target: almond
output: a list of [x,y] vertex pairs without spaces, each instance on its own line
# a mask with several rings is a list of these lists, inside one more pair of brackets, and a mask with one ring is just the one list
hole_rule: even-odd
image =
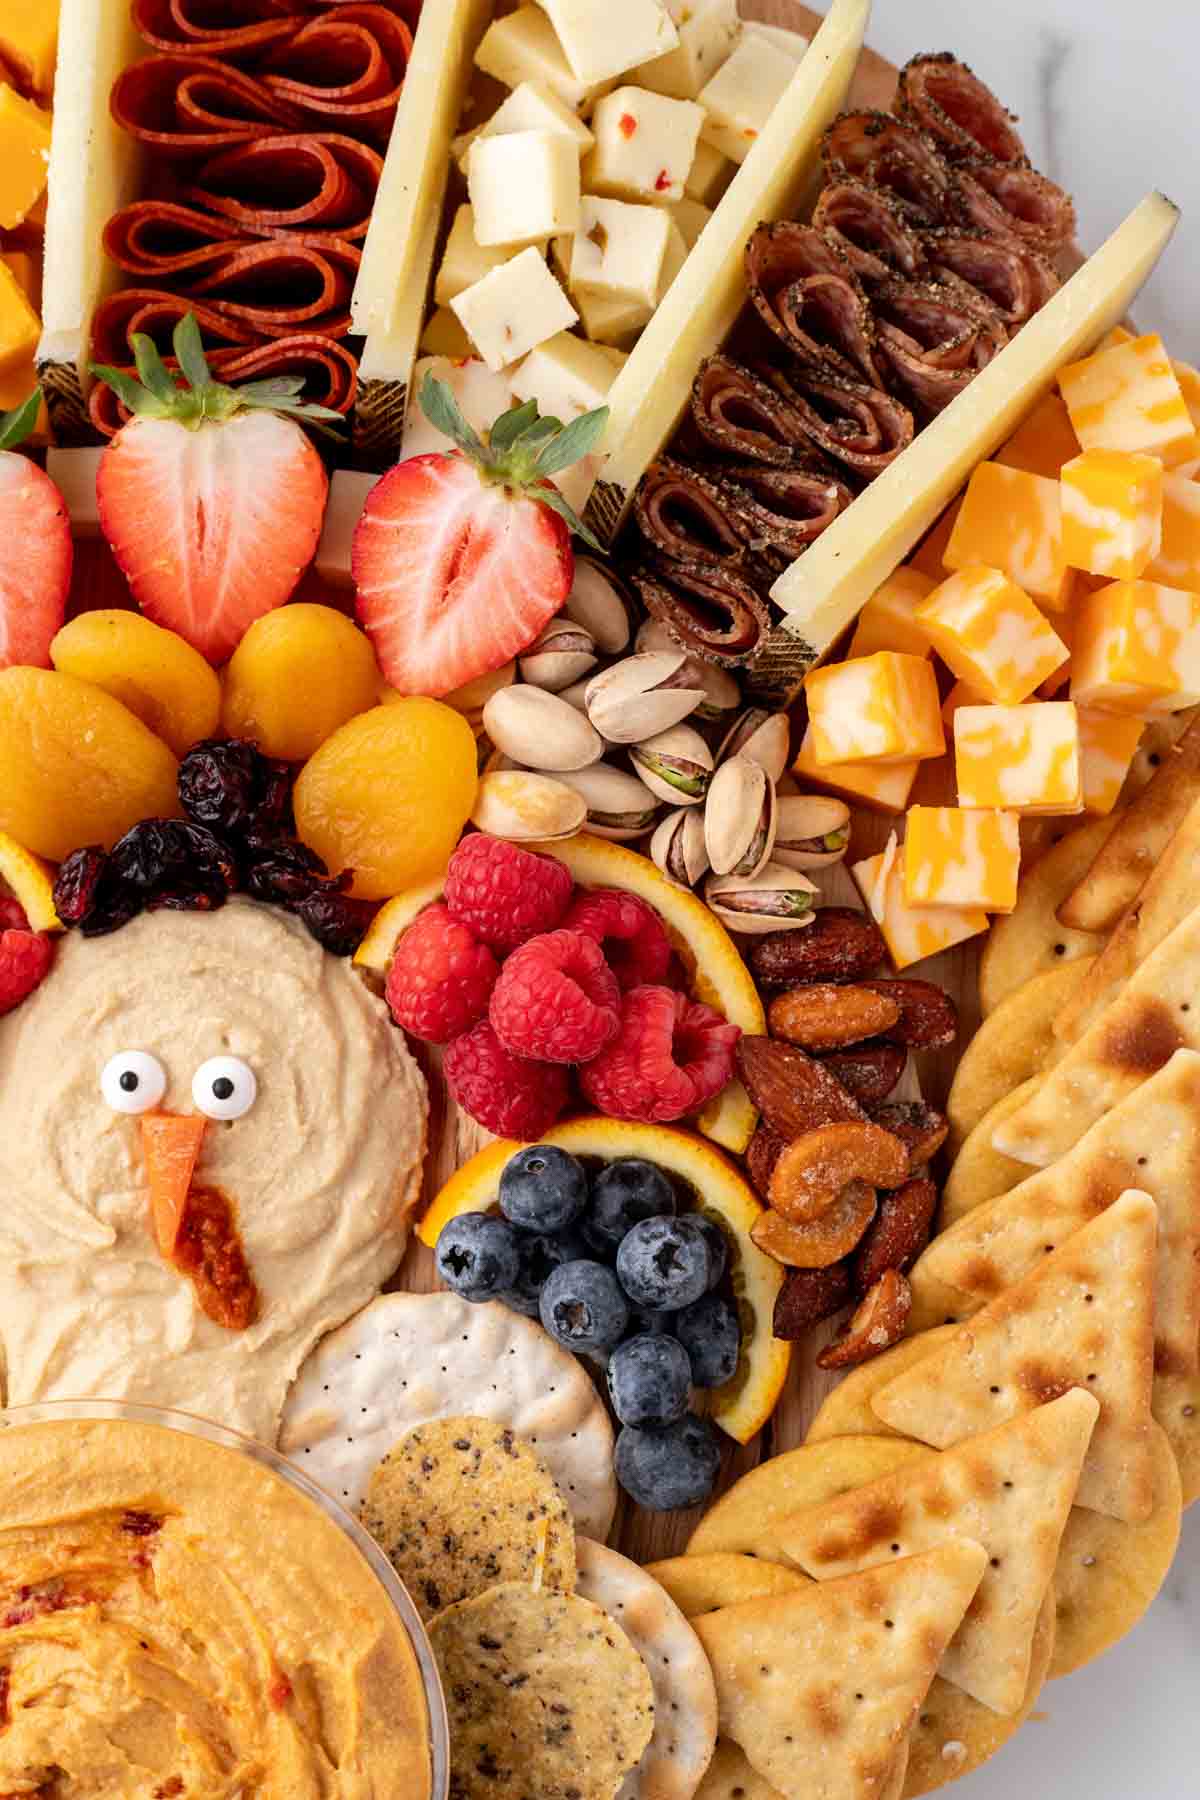
[[749,952],[750,965],[760,985],[771,990],[808,982],[854,982],[886,963],[886,947],[878,927],[869,915],[850,907],[828,906],[818,910],[812,924],[802,932],[781,931],[762,936]]
[[938,1201],[938,1189],[928,1178],[914,1178],[882,1197],[875,1218],[859,1245],[854,1258],[853,1272],[855,1288],[860,1296],[865,1295],[889,1269],[906,1270],[927,1244]]
[[902,1046],[883,1042],[861,1044],[851,1049],[832,1052],[821,1057],[822,1064],[861,1105],[871,1109],[887,1098],[904,1074],[908,1059],[907,1052]]
[[745,1162],[752,1185],[765,1201],[769,1190],[770,1176],[780,1154],[786,1146],[787,1139],[777,1132],[764,1120],[760,1120],[745,1152]]
[[898,1270],[892,1269],[880,1277],[850,1319],[845,1335],[836,1340],[816,1357],[817,1366],[825,1370],[835,1370],[855,1366],[887,1350],[902,1337],[912,1305],[912,1295],[908,1282]]
[[855,1181],[849,1184],[823,1216],[807,1224],[792,1223],[773,1210],[764,1211],[751,1228],[751,1240],[768,1256],[787,1266],[805,1269],[824,1269],[840,1261],[854,1249],[867,1229],[875,1212],[876,1198],[874,1190],[863,1182]]
[[910,1160],[914,1169],[928,1163],[945,1142],[949,1132],[949,1122],[944,1114],[920,1101],[901,1101],[871,1107],[871,1117],[873,1121],[902,1139],[909,1149]]
[[797,1268],[790,1269],[776,1298],[773,1321],[773,1336],[784,1341],[794,1341],[845,1305],[850,1298],[851,1286],[848,1268],[844,1260],[821,1269]]
[[812,1052],[837,1049],[886,1033],[900,1019],[900,1006],[895,1000],[866,986],[817,983],[788,990],[771,1001],[768,1011],[768,1023],[771,1034]]
[[739,1073],[753,1103],[771,1127],[785,1139],[792,1139],[818,1126],[834,1122],[866,1121],[863,1109],[828,1070],[799,1048],[761,1036],[745,1035],[738,1042],[736,1056]]
[[770,1178],[769,1199],[772,1208],[789,1222],[805,1224],[819,1218],[830,1209],[849,1183],[858,1180],[872,1187],[895,1188],[906,1180],[910,1167],[908,1150],[898,1137],[869,1122],[833,1123],[800,1135],[781,1152]]
[[893,1041],[914,1049],[932,1049],[946,1047],[954,1042],[958,1031],[957,1009],[952,999],[934,983],[915,978],[869,980],[862,984],[884,995],[899,1005],[899,1018],[888,1034]]

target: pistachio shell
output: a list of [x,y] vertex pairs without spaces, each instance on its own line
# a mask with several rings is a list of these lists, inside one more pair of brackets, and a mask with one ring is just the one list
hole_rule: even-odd
[[482,717],[484,729],[494,746],[521,766],[554,773],[586,767],[602,757],[604,741],[585,716],[555,694],[525,683],[497,691],[485,704]]
[[765,770],[744,757],[735,757],[719,765],[711,781],[705,806],[705,844],[711,867],[717,875],[754,876],[770,858],[776,830],[776,808],[774,787]]
[[701,804],[706,796],[712,769],[712,754],[702,737],[689,725],[677,724],[634,746],[631,753],[635,771],[651,792],[672,804],[687,806]]
[[586,694],[592,678],[590,674],[559,690],[558,697],[565,701],[581,713],[586,714]]
[[790,741],[790,724],[787,712],[772,712],[764,708],[751,707],[735,722],[717,749],[717,766],[734,756],[748,759],[763,768],[773,782],[778,781],[785,772]]
[[597,731],[612,743],[633,744],[644,741],[680,722],[696,709],[704,695],[701,689],[686,686],[686,656],[680,652],[639,654],[619,661],[592,678],[586,696],[588,718]]
[[810,896],[818,891],[812,881],[774,861],[769,861],[755,876],[711,875],[705,885],[705,899],[710,908],[731,930],[746,934],[761,934],[783,929],[799,928],[812,923],[814,916]]
[[519,770],[508,770],[484,774],[478,785],[470,820],[479,828],[494,836],[517,841],[548,840],[571,836],[583,826],[587,811],[584,799],[566,784],[550,776]]
[[680,886],[691,888],[703,877],[709,866],[705,841],[704,818],[700,809],[689,806],[678,808],[667,815],[656,829],[650,844],[650,854],[659,869]]
[[629,840],[645,834],[654,825],[660,809],[654,797],[649,794],[644,783],[627,771],[602,761],[582,770],[561,773],[557,778],[576,792],[583,800],[587,808],[586,829],[600,836],[616,840]]
[[[717,723],[727,720],[742,704],[741,690],[736,680],[728,671],[689,655],[685,660],[684,671],[688,685],[700,688],[705,696],[694,713],[697,719]],[[681,648],[664,624],[654,619],[646,619],[638,630],[635,647],[639,653],[661,652],[674,653]]]
[[576,553],[573,584],[563,608],[566,617],[583,626],[590,634],[599,650],[608,655],[620,655],[628,646],[631,634],[632,603],[624,596],[619,578],[615,573],[590,557]]
[[519,667],[523,681],[555,693],[583,677],[595,668],[598,660],[595,642],[590,632],[581,625],[567,618],[559,617],[552,620],[519,658]]
[[820,868],[842,861],[848,848],[850,833],[850,810],[841,800],[816,796],[783,796],[778,802],[776,840],[772,858],[788,867],[796,869]]

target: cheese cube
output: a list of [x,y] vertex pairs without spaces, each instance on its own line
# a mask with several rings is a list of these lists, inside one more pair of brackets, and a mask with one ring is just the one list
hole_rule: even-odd
[[672,218],[660,279],[658,300],[661,301],[671,284],[682,270],[689,253],[689,248],[679,228]]
[[40,260],[29,251],[20,249],[9,249],[0,253],[0,259],[8,266],[22,291],[35,309],[39,308],[41,295],[41,273]]
[[540,83],[551,90],[567,107],[582,112],[613,83],[580,80],[572,70],[550,20],[538,5],[527,4],[493,21],[484,34],[474,57],[477,67],[514,90],[524,82]]
[[[38,373],[34,357],[31,352],[26,358],[0,370],[0,410],[7,411],[16,409],[27,401],[38,383]],[[24,442],[31,448],[47,447],[51,442],[48,410],[43,393],[34,427]]]
[[822,765],[863,761],[904,762],[940,755],[945,747],[936,679],[929,662],[917,656],[881,651],[873,655],[812,670],[804,679],[816,760]]
[[410,380],[400,459],[454,448],[453,440],[441,432],[426,416],[420,402],[420,393],[427,374],[447,385],[468,423],[480,434],[488,431],[497,418],[514,406],[514,392],[508,373],[493,373],[476,357],[459,360],[431,355],[417,360]]
[[1167,459],[1173,453],[1186,457],[1195,431],[1188,408],[1159,334],[1148,334],[1111,347],[1061,370],[1057,379],[1081,448],[1148,452]]
[[1072,662],[1071,698],[1080,705],[1123,714],[1154,714],[1175,712],[1200,702],[1200,596],[1146,580],[1111,583],[1086,598],[1078,611]]
[[[654,308],[639,300],[608,297],[584,291],[572,295],[586,339],[607,350],[630,346],[652,315]],[[562,281],[568,282],[573,248],[573,237],[561,236],[552,240],[551,257]]]
[[1065,403],[1058,393],[1051,392],[1042,399],[1018,429],[995,454],[994,460],[1003,465],[1054,480],[1058,479],[1063,465],[1078,455],[1080,450]]
[[1060,483],[1064,554],[1069,565],[1088,573],[1113,579],[1130,579],[1140,576],[1161,547],[1163,506],[1163,469],[1159,459],[1143,454],[1090,449],[1064,465]]
[[761,37],[769,45],[798,64],[808,49],[810,39],[803,34],[787,28],[748,18],[743,25],[744,32]]
[[571,68],[577,79],[593,83],[620,75],[677,47],[679,35],[665,7],[656,0],[578,0],[539,0],[551,22]]
[[41,332],[40,320],[7,262],[0,262],[0,370],[31,364]]
[[1159,550],[1144,572],[1146,580],[1200,594],[1200,483],[1184,473],[1185,464],[1164,477],[1161,543]]
[[[1067,658],[1040,683],[1036,691],[1036,697],[1046,699],[1052,697],[1068,686],[1071,674],[1071,661],[1069,653]],[[1073,646],[1075,623],[1073,613],[1069,611],[1046,616],[1050,626],[1069,652]],[[1103,585],[1100,579],[1084,575],[1077,571],[1070,571],[1072,578],[1071,590],[1073,599],[1081,601],[1091,589],[1087,584],[1093,582]]]
[[1028,595],[1039,597],[1057,609],[1063,605],[1067,569],[1063,554],[1059,487],[1057,481],[997,463],[984,463],[974,470],[943,556],[947,571],[960,571],[980,564],[1002,571]]
[[633,301],[651,309],[656,305],[672,221],[664,209],[587,195],[581,201],[579,226],[573,237],[568,284],[572,292],[589,292],[605,298]]
[[1127,344],[1134,340],[1135,334],[1123,326],[1117,325],[1104,335],[1095,348],[1093,355],[1119,344]]
[[48,97],[53,87],[57,47],[59,16],[59,0],[5,0],[0,12],[0,59],[14,71],[24,86]]
[[694,100],[709,79],[727,59],[738,39],[740,28],[736,0],[666,0],[668,12],[676,29],[679,41],[676,48],[634,70],[635,79],[641,86],[674,98]]
[[1123,717],[1082,708],[1078,710],[1083,804],[1084,812],[1105,815],[1112,811],[1119,798],[1143,732],[1144,722],[1136,717]]
[[491,248],[480,245],[476,240],[473,210],[468,203],[457,208],[435,281],[434,298],[438,305],[446,307],[455,296],[509,259],[513,252],[511,246]]
[[959,806],[1011,810],[1032,814],[1072,814],[1082,808],[1079,728],[1076,708],[1071,702],[1041,702],[1016,706],[961,706],[954,716],[955,764]]
[[930,644],[925,634],[914,622],[914,612],[936,587],[933,580],[912,567],[901,566],[881,585],[867,602],[859,616],[855,632],[847,652],[848,660],[868,656],[880,651],[891,651],[926,657],[930,654]]
[[546,131],[568,137],[581,155],[591,148],[594,138],[592,131],[545,81],[523,81],[515,87],[492,115],[472,136],[484,138],[531,130]]
[[981,909],[940,906],[913,908],[905,901],[902,861],[894,832],[882,853],[854,864],[850,870],[867,908],[879,926],[895,969],[899,971],[987,930],[989,917]]
[[738,164],[743,163],[795,74],[798,64],[760,38],[743,32],[732,53],[701,90],[698,99],[708,116],[701,134],[703,140]]
[[459,321],[448,307],[437,307],[429,316],[419,340],[419,350],[427,355],[459,359],[470,358],[472,354],[471,342]]
[[920,765],[916,760],[895,763],[867,762],[822,765],[817,761],[811,727],[806,732],[791,769],[802,783],[829,791],[879,812],[897,814],[904,811]]
[[711,209],[684,193],[684,197],[670,206],[669,211],[678,228],[689,251],[695,244],[712,215]]
[[[101,536],[96,491],[96,481],[103,450],[88,448],[65,448],[49,447],[46,458],[46,471],[64,498],[70,519],[72,536],[78,538]],[[349,570],[349,545],[347,541],[347,575]]]
[[536,248],[529,247],[455,297],[450,306],[489,368],[496,371],[519,359],[548,338],[572,326],[578,315]]
[[711,207],[715,206],[735,174],[737,165],[702,137],[698,145],[693,163],[685,184],[685,193],[691,198]]
[[909,566],[928,576],[939,585],[948,571],[944,562],[944,555],[963,505],[963,497],[959,496],[946,510],[909,558]]
[[1010,912],[1016,905],[1020,856],[1019,816],[1014,812],[943,807],[913,806],[908,812],[904,848],[904,898],[909,906],[979,907],[989,912]]
[[583,162],[582,179],[589,192],[660,205],[681,200],[705,115],[700,107],[689,101],[671,98],[632,86],[621,86],[597,102],[593,117],[595,147]]
[[955,675],[998,704],[1013,705],[1027,698],[1037,686],[1067,659],[1070,652],[1028,595],[997,569],[980,566],[965,568],[944,581],[914,612],[915,623]]
[[13,229],[32,216],[45,193],[47,179],[51,136],[51,116],[32,102],[19,96],[11,86],[4,84],[0,86],[0,229]]
[[949,691],[942,705],[941,713],[944,726],[952,731],[954,716],[961,706],[978,706],[988,704],[986,697],[979,693],[964,681],[956,681]]
[[1171,366],[1179,385],[1193,425],[1193,436],[1191,442],[1175,447],[1163,457],[1164,463],[1171,470],[1196,459],[1200,454],[1200,370],[1173,358]]
[[539,345],[512,371],[509,377],[514,394],[522,401],[536,400],[541,415],[557,418],[565,423],[602,405],[617,371],[605,353],[572,333],[563,332]]
[[529,131],[475,139],[467,159],[467,179],[476,240],[480,246],[514,246],[545,241],[558,232],[574,232],[579,222],[580,196],[579,160],[574,144],[560,133]]

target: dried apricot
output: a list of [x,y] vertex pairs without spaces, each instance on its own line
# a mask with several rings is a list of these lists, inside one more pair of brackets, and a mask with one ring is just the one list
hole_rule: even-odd
[[120,702],[180,757],[198,741],[214,734],[220,714],[221,696],[219,678],[203,656],[181,637],[132,611],[106,610],[82,614],[64,626],[55,636],[49,651],[55,670],[92,683]]
[[784,1265],[809,1269],[826,1268],[842,1259],[856,1247],[870,1224],[876,1209],[876,1193],[865,1183],[857,1180],[849,1183],[833,1204],[821,1217],[806,1224],[793,1224],[771,1209],[762,1213],[751,1228],[751,1239],[767,1256]]
[[769,1181],[769,1204],[786,1220],[804,1224],[824,1215],[849,1183],[858,1179],[874,1187],[895,1188],[907,1178],[910,1166],[908,1149],[899,1138],[879,1126],[861,1121],[825,1125],[799,1136],[780,1153]]
[[228,734],[252,739],[267,755],[287,761],[306,761],[339,727],[375,705],[380,684],[377,660],[369,639],[352,621],[324,604],[297,603],[269,612],[252,623],[229,661],[224,674],[223,727]]

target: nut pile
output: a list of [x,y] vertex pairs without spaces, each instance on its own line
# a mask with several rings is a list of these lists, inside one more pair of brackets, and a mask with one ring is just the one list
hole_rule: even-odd
[[927,1167],[948,1134],[945,1116],[922,1103],[890,1100],[911,1051],[944,1047],[958,1031],[955,1007],[943,990],[923,980],[875,976],[886,955],[882,937],[871,918],[846,907],[820,908],[808,931],[765,935],[752,948],[749,961],[760,986],[769,993],[768,1036],[742,1037],[737,1052],[738,1071],[761,1116],[746,1158],[752,1182],[769,1207],[750,1234],[761,1250],[790,1269],[775,1310],[775,1336],[793,1340],[852,1301],[858,1302],[847,1328],[816,1360],[825,1369],[848,1368],[886,1349],[902,1335],[912,1303],[905,1272],[928,1241],[939,1194]]

